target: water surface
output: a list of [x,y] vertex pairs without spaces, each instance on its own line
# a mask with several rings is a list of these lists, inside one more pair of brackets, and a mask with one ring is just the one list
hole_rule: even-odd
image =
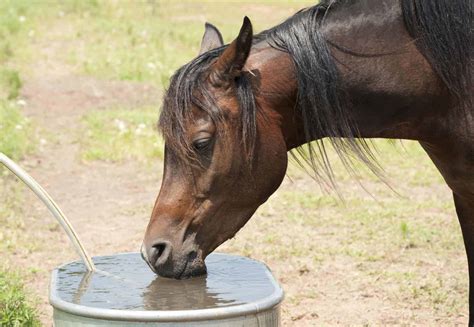
[[138,253],[124,254],[98,257],[94,258],[94,262],[99,272],[88,273],[82,262],[73,262],[58,269],[56,288],[57,295],[64,301],[87,306],[107,309],[130,310],[184,310],[234,306],[254,302],[269,296],[275,291],[275,286],[266,266],[259,262],[244,257],[221,254],[210,254],[206,260],[208,275],[185,280],[176,280],[159,277],[152,272]]

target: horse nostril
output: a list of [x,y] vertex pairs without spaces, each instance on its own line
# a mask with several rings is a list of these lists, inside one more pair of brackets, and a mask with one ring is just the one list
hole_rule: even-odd
[[161,258],[159,257],[163,254],[164,250],[165,252],[166,244],[162,243],[161,244],[157,244],[153,246],[158,252],[157,254],[157,258]]
[[157,242],[153,245],[152,246],[150,250],[150,257],[149,259],[151,264],[156,267],[165,263],[168,259],[170,255],[171,251],[171,245],[169,242],[165,241],[161,241]]
[[191,261],[195,260],[196,259],[198,255],[196,251],[192,250],[194,251],[191,251],[188,255],[188,260]]

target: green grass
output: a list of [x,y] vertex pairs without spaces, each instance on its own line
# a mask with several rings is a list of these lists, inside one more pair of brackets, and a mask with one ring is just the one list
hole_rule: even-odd
[[158,114],[156,107],[146,107],[137,109],[113,109],[97,111],[93,111],[85,115],[83,119],[85,126],[85,130],[81,135],[82,158],[85,160],[96,160],[119,161],[126,159],[131,159],[145,162],[151,159],[163,159],[163,143],[155,127]]
[[33,4],[27,0],[4,0],[0,2],[0,66],[10,65],[27,58],[29,54],[29,46],[35,30],[36,24],[40,22],[44,22],[46,11],[45,10],[48,6],[44,3],[37,3]]
[[9,100],[12,100],[18,97],[20,90],[22,86],[22,82],[18,71],[10,69],[4,69],[0,68],[0,90],[2,90],[4,94],[0,94],[0,99],[5,97]]
[[153,2],[121,2],[101,1],[90,6],[90,12],[84,12],[80,15],[73,13],[67,14],[67,19],[76,26],[74,38],[80,48],[76,48],[67,55],[67,60],[71,63],[82,67],[82,71],[87,74],[104,78],[124,80],[146,81],[162,87],[167,85],[170,76],[176,69],[190,60],[198,54],[200,42],[204,29],[204,21],[212,21],[220,28],[227,42],[236,37],[239,25],[245,15],[253,16],[256,31],[268,28],[310,2],[311,1],[300,1],[289,4],[282,1],[253,4],[249,1],[228,3],[188,1],[182,2],[159,1]]
[[31,131],[31,124],[29,120],[23,116],[18,106],[13,102],[4,100],[0,100],[0,151],[15,160],[19,159],[34,148],[34,142],[32,142]]
[[[21,214],[23,195],[21,185],[11,173],[1,166],[0,171],[0,252],[3,264],[10,253],[14,252],[22,244],[29,244],[32,240],[24,240],[19,243],[21,236],[25,229],[24,221]],[[34,306],[27,301],[19,276],[0,269],[0,327],[40,326]],[[34,148],[28,137],[28,129],[29,123],[17,110],[13,104],[5,102],[0,102],[0,151],[17,160]]]
[[25,2],[11,1],[2,1],[0,4],[0,63],[4,63],[15,55],[15,45],[13,41],[15,41],[14,37],[22,31],[27,7]]
[[[18,181],[1,165],[0,173],[0,254],[3,258],[17,248],[19,236],[24,229],[24,224],[21,214],[22,192]],[[0,98],[0,151],[14,160],[18,160],[34,150],[35,145],[30,121],[23,116],[19,107],[15,102]],[[39,326],[40,324],[36,317],[36,313],[32,306],[27,302],[19,277],[0,269],[0,326],[10,326],[14,327],[27,326]],[[12,72],[8,78],[2,79],[6,75],[0,76],[0,95],[6,93],[8,98],[15,98],[21,86],[17,72]],[[1,93],[6,88],[11,88],[8,92]]]
[[[19,160],[34,150],[35,146],[32,135],[32,123],[24,117],[19,106],[14,101],[19,95],[22,85],[22,81],[18,67],[28,55],[28,34],[34,26],[33,19],[38,7],[32,6],[30,1],[14,0],[0,1],[0,151],[15,160]],[[6,260],[6,254],[16,250],[18,236],[24,228],[23,221],[19,215],[22,198],[22,192],[16,179],[2,166],[0,172],[0,254],[4,265]],[[33,303],[27,300],[20,276],[0,267],[0,327],[41,326]]]
[[20,205],[22,197],[21,189],[17,181],[6,169],[0,168],[0,193],[1,202],[0,203],[0,254],[12,252],[16,249],[16,241],[18,238],[18,234],[24,230],[24,224],[21,216],[17,215],[21,212],[21,207]]
[[11,273],[4,268],[0,269],[0,326],[5,327],[28,327],[41,326],[41,325],[37,317],[37,313],[30,301],[26,297],[24,288],[21,279],[22,279],[20,275]]

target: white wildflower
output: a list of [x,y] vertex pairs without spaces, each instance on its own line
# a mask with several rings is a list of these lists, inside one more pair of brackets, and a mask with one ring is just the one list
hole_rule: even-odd
[[121,120],[117,119],[115,119],[114,122],[115,126],[117,127],[121,134],[126,132],[127,131],[127,127],[125,122]]
[[19,16],[19,20],[21,23],[25,22],[26,18],[25,16]]
[[27,103],[26,102],[24,99],[20,99],[17,101],[17,105],[22,106],[20,107],[25,107]]
[[147,126],[143,123],[140,123],[135,130],[135,134],[138,135],[142,135],[144,130],[146,127]]
[[157,67],[154,63],[150,62],[148,63],[147,64],[148,69],[153,70],[155,70]]

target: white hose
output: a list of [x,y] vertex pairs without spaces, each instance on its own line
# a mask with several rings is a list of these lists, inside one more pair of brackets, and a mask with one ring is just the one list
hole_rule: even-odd
[[4,154],[0,152],[0,163],[4,165],[23,182],[40,198],[62,227],[73,244],[77,252],[81,257],[88,271],[95,271],[96,269],[92,260],[81,243],[77,235],[72,226],[64,214],[58,206],[45,190],[25,171],[13,161]]

